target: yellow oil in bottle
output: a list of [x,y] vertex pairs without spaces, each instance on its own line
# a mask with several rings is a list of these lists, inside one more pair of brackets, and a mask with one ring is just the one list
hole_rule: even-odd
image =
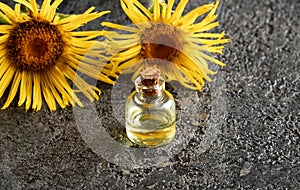
[[[129,139],[133,142],[139,145],[146,146],[155,146],[159,145],[164,144],[172,140],[175,135],[176,131],[176,125],[175,116],[172,116],[169,111],[159,114],[158,113],[154,114],[154,113],[150,114],[135,116],[135,119],[133,120],[135,124],[134,124],[129,121],[126,122],[126,132]],[[167,117],[165,116],[168,115]]]

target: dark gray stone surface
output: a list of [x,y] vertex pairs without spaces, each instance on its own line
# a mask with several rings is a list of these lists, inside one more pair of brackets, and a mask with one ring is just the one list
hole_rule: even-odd
[[[300,0],[256,0],[252,1],[240,0],[222,0],[219,10],[219,18],[221,25],[217,30],[224,27],[232,42],[225,47],[224,55],[218,57],[228,65],[214,77],[215,81],[207,85],[202,92],[192,92],[177,87],[175,95],[178,105],[179,128],[188,129],[179,133],[174,142],[183,146],[179,149],[171,144],[167,152],[165,147],[159,149],[141,150],[120,145],[125,144],[131,146],[125,138],[121,115],[114,113],[122,113],[122,108],[115,110],[117,104],[121,104],[127,92],[114,96],[117,89],[126,86],[132,88],[132,84],[122,80],[114,88],[109,85],[98,83],[103,92],[101,99],[94,104],[90,104],[84,108],[68,108],[50,113],[45,106],[40,112],[25,112],[23,107],[17,107],[17,101],[14,101],[11,107],[0,112],[0,189],[177,189],[300,189],[300,73]],[[101,29],[99,23],[104,20],[125,24],[130,23],[120,9],[119,1],[85,0],[65,0],[58,11],[65,13],[81,13],[94,4],[98,10],[113,10],[112,13],[87,25],[83,29]],[[103,131],[107,131],[117,144],[105,144]],[[191,0],[187,11],[208,1]],[[134,162],[145,161],[150,167],[142,167]],[[89,116],[86,127],[79,116]],[[100,118],[102,129],[96,126]],[[3,105],[5,97],[0,100]]]

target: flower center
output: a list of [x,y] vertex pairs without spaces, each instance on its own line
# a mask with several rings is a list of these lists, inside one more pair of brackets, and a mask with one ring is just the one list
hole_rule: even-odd
[[40,57],[44,56],[48,49],[48,43],[43,40],[44,39],[38,38],[34,38],[26,45],[28,46],[24,49],[27,49],[29,55],[31,55],[35,57]]
[[160,59],[171,62],[174,58],[176,58],[182,49],[184,44],[181,39],[183,34],[179,29],[173,26],[161,23],[153,23],[151,27],[146,29],[142,35],[141,37],[142,43],[142,47],[141,56],[145,59],[149,59],[153,58],[156,59]]
[[57,61],[63,52],[64,47],[65,43],[63,41],[62,36],[60,32],[56,26],[50,24],[49,22],[34,19],[23,23],[19,23],[16,27],[14,27],[11,31],[8,38],[7,48],[8,52],[8,56],[13,64],[15,64],[18,68],[23,70],[38,71],[44,70],[54,65]]

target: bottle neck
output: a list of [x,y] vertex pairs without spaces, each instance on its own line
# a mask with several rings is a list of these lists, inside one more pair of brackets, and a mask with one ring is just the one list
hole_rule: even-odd
[[135,88],[137,93],[136,95],[139,100],[143,102],[151,102],[158,99],[162,99],[164,97],[165,93],[165,82],[163,78],[161,76],[158,80],[157,84],[156,84],[152,86],[147,86],[143,84],[140,77],[138,77],[135,82]]

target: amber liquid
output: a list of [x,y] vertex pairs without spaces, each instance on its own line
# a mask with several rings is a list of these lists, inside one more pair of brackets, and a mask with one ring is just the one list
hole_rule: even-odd
[[172,116],[169,111],[165,111],[161,112],[153,112],[150,114],[140,114],[134,115],[131,121],[127,120],[126,125],[126,132],[129,139],[133,142],[139,145],[146,146],[156,146],[164,144],[172,140],[175,135],[176,131],[176,127],[175,116]]

